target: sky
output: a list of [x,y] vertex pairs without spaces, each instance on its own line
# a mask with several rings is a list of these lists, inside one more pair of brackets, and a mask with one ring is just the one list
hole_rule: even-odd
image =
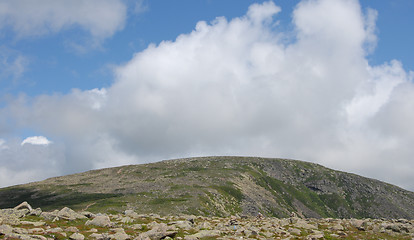
[[414,21],[414,2],[410,0],[375,1],[371,0],[311,0],[237,1],[199,0],[164,1],[158,0],[0,0],[0,187],[41,180],[50,177],[107,167],[144,163],[183,157],[225,155],[275,157],[303,160],[318,163],[331,168],[385,181],[414,191],[414,149],[411,145],[414,141],[414,58],[411,51],[414,40],[414,30],[408,26]]

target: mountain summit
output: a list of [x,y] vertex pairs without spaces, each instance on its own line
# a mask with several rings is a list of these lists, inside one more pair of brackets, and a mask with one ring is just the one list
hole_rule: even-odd
[[170,160],[147,164],[133,165],[89,171],[82,173],[52,178],[42,181],[0,189],[0,208],[14,207],[23,201],[29,201],[32,206],[44,209],[53,209],[65,206],[80,210],[111,212],[118,212],[128,209],[143,213],[154,213],[165,215],[191,214],[211,216],[250,215],[262,214],[266,216],[287,217],[293,213],[301,217],[368,218],[399,218],[414,219],[414,193],[380,181],[329,169],[317,164],[294,160],[247,157],[228,157],[207,157]]

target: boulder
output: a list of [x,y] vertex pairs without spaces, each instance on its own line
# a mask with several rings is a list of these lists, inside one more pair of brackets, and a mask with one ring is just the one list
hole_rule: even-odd
[[77,227],[71,226],[65,229],[66,232],[71,232],[75,233],[79,232],[79,229]]
[[31,222],[33,221],[21,221],[20,224],[25,225],[32,225],[36,227],[42,226],[46,224],[45,222],[41,221]]
[[71,235],[70,234],[69,239],[74,240],[84,240],[85,238],[85,236],[79,233],[75,233]]
[[29,204],[25,201],[23,202],[14,208],[14,210],[27,209],[29,210],[30,213],[33,209],[30,205],[31,204]]
[[50,221],[51,220],[55,219],[57,216],[59,211],[57,210],[52,211],[54,212],[43,212],[39,215],[45,219]]
[[57,217],[67,220],[85,219],[87,218],[87,217],[83,215],[78,213],[71,209],[67,207],[62,208],[57,214]]
[[329,229],[333,231],[340,231],[344,230],[344,227],[340,224],[335,224],[329,227]]
[[221,235],[221,231],[217,230],[201,230],[200,232],[190,235],[184,237],[185,240],[195,240],[203,238],[208,238],[219,237]]
[[308,230],[313,229],[318,229],[318,227],[316,225],[310,224],[305,221],[300,219],[299,221],[298,221],[294,224],[292,225],[297,228],[310,229]]
[[9,225],[5,225],[7,224],[3,225],[0,225],[0,236],[3,235],[7,235],[11,233],[12,233],[13,229],[14,228]]
[[117,232],[117,233],[109,235],[108,237],[111,239],[118,240],[126,240],[131,239],[131,236],[130,236],[124,232],[123,233],[121,232]]
[[42,212],[43,211],[39,208],[35,208],[37,209],[32,209],[29,213],[28,215],[35,216],[40,216]]
[[24,217],[28,212],[28,210],[26,209],[19,210],[11,209],[0,209],[0,217],[2,220],[2,224],[16,225],[20,224],[20,218]]
[[173,238],[179,232],[175,231],[168,231],[168,228],[166,224],[164,223],[159,223],[161,224],[155,223],[150,224],[152,227],[152,229],[146,232],[140,234],[137,239],[143,240],[146,239],[157,240],[166,238],[167,236]]
[[94,238],[98,240],[105,240],[109,239],[108,235],[105,233],[100,234],[96,233],[91,233],[93,234],[89,235],[89,238]]
[[190,223],[189,221],[177,221],[175,222],[170,222],[169,225],[172,225],[178,228],[185,230],[189,230],[193,228],[193,227]]
[[99,215],[101,216],[97,216],[92,220],[88,220],[85,225],[92,225],[102,227],[112,227],[114,224],[111,222],[109,217],[104,215]]
[[132,210],[127,210],[123,213],[127,216],[133,218],[138,218],[140,217],[137,213]]

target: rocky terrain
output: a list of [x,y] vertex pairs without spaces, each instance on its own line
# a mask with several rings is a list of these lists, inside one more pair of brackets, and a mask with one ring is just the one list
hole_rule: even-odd
[[235,215],[257,216],[259,213],[266,217],[288,218],[293,212],[302,218],[333,218],[414,219],[414,193],[380,181],[330,169],[312,163],[292,160],[245,157],[203,157],[162,161],[150,164],[134,165],[90,171],[82,173],[47,179],[43,181],[0,189],[0,208],[12,208],[25,200],[46,211],[68,207],[77,211],[87,210],[93,212],[101,212],[118,214],[128,209],[133,210],[141,214],[177,215],[183,214],[210,217],[227,217]]
[[183,240],[210,239],[414,239],[414,220],[400,219],[396,220],[374,219],[338,219],[328,218],[316,219],[312,218],[304,219],[298,217],[294,214],[288,218],[270,218],[259,215],[255,217],[251,216],[209,217],[189,215],[173,216],[162,216],[155,214],[140,214],[128,209],[121,214],[111,214],[93,213],[88,211],[78,212],[66,207],[49,212],[43,212],[40,208],[34,209],[25,202],[14,208],[0,210],[0,239],[39,239],[43,240],[52,239],[71,239],[75,240],[90,239],[114,239],[118,240],[135,239],[140,240],[179,239]]

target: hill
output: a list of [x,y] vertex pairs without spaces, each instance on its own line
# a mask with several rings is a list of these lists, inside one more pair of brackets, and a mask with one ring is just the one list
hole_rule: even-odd
[[26,200],[34,207],[40,207],[45,210],[55,209],[67,206],[77,210],[87,210],[97,212],[120,212],[126,209],[132,209],[141,213],[154,213],[162,215],[170,215],[189,214],[209,216],[256,215],[260,212],[265,216],[288,217],[293,212],[302,217],[367,218],[399,218],[414,219],[414,193],[380,181],[329,169],[317,164],[295,160],[242,157],[203,157],[162,161],[154,163],[110,168],[53,178],[42,181],[0,189],[0,208],[13,207]]

